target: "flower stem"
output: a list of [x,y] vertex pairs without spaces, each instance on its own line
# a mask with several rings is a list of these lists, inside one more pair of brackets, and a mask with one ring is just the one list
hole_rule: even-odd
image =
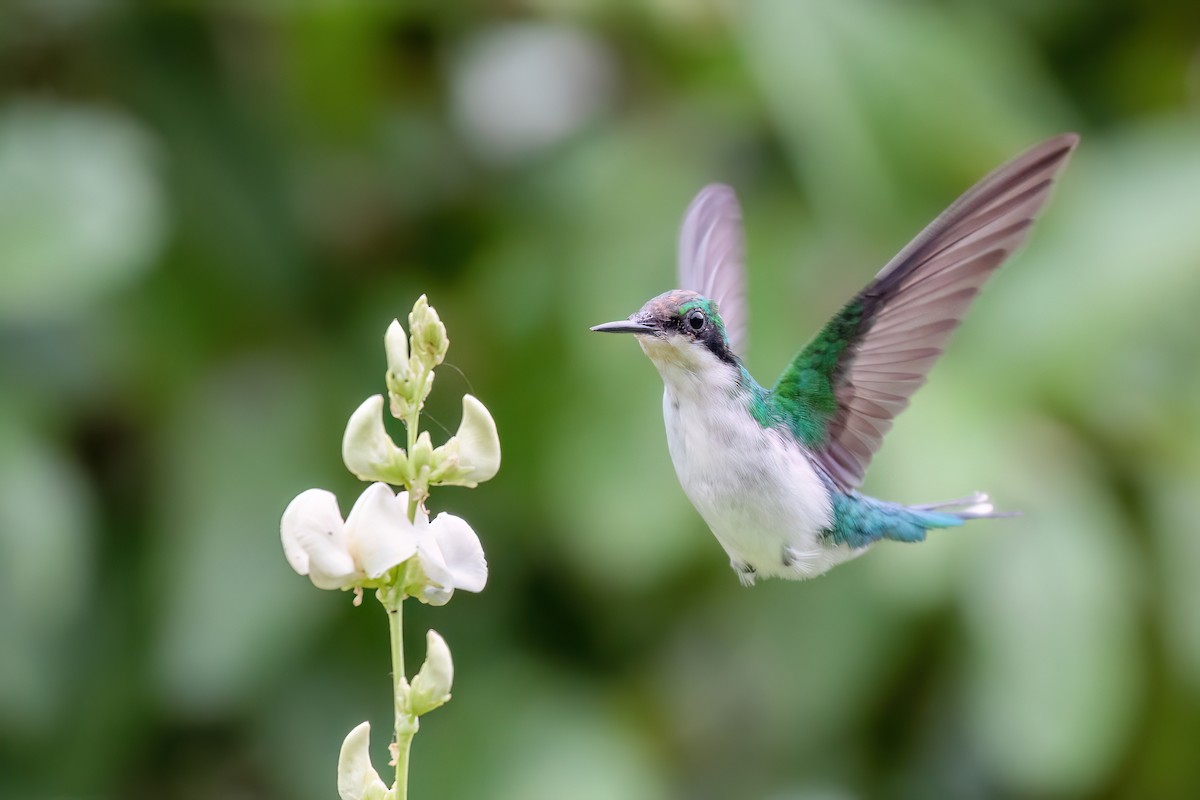
[[418,507],[422,500],[417,491],[410,488],[408,498],[408,505],[407,512],[410,522],[415,522],[415,517]]
[[416,401],[410,406],[409,413],[403,420],[407,431],[408,451],[412,452],[417,440],[420,414],[426,382],[430,373],[423,368],[417,374],[415,395]]
[[[403,639],[403,618],[402,607],[404,595],[397,587],[381,599],[388,613],[392,656],[395,730],[395,800],[407,800],[408,792],[407,781],[410,749],[412,741],[419,727],[419,720],[409,709],[407,699],[409,689],[404,666]],[[403,421],[406,428],[409,453],[414,451],[418,435],[420,403],[413,405]],[[411,484],[406,487],[409,492],[407,514],[410,522],[415,522],[417,510],[423,503],[427,488]],[[423,371],[418,378],[417,397],[423,396],[425,384],[428,379],[428,371]]]
[[403,622],[402,606],[403,598],[395,599],[390,599],[384,603],[388,613],[391,644],[392,667],[395,704],[396,712],[400,712],[402,697],[402,686],[406,679],[402,638]]
[[418,728],[418,719],[409,712],[407,702],[408,686],[404,668],[402,594],[397,597],[390,597],[383,602],[388,613],[391,645],[394,703],[395,749],[395,800],[406,800],[409,756],[412,740]]
[[[423,507],[428,493],[427,480],[422,476],[418,475],[406,485],[408,492],[408,506],[407,511],[410,522],[415,522],[417,510]],[[414,404],[411,408],[409,414],[404,420],[407,434],[408,452],[412,453],[415,448],[419,432],[419,420],[422,401]],[[425,394],[427,383],[432,374],[432,370],[423,369],[418,373],[416,397],[421,398]]]

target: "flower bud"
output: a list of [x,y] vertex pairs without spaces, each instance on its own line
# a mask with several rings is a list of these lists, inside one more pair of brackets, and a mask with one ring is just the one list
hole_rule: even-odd
[[432,369],[442,363],[448,349],[448,340],[445,328],[435,309],[428,305],[426,296],[422,295],[416,302],[409,316],[409,326],[411,337],[412,355],[427,369]]
[[401,326],[398,320],[394,319],[389,326],[385,334],[385,349],[387,360],[388,372],[399,380],[403,380],[410,372],[407,335]]
[[383,426],[383,399],[381,395],[374,395],[362,403],[349,420],[344,434],[342,448],[343,460],[348,470],[362,480],[383,482],[397,485],[402,483],[407,465],[406,453],[395,444]]
[[460,485],[459,477],[467,471],[460,466],[459,449],[460,445],[456,437],[452,436],[447,442],[433,451],[433,465],[428,477],[430,485]]
[[412,714],[420,716],[439,707],[448,701],[453,680],[453,665],[449,649],[444,640],[436,631],[431,630],[427,631],[427,647],[425,660],[417,675],[413,678],[409,695],[409,708]]
[[420,482],[428,478],[428,474],[434,467],[434,451],[428,431],[422,431],[418,436],[416,441],[408,458],[408,474],[411,481],[415,483]]
[[385,335],[385,349],[388,365],[385,381],[388,390],[390,411],[393,416],[399,419],[407,420],[414,410],[420,410],[432,387],[433,373],[427,372],[423,381],[414,368],[413,360],[409,355],[407,335],[397,320],[393,320],[389,326]]
[[340,800],[384,800],[389,794],[388,789],[370,763],[369,750],[370,726],[369,722],[363,722],[351,731],[346,737],[341,748],[338,764],[337,785]]

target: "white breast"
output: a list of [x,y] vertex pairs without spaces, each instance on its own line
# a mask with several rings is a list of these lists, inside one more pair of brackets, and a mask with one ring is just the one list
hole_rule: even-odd
[[[668,353],[651,353],[651,347],[645,347],[665,380],[664,413],[669,450],[682,487],[732,560],[753,567],[759,577],[805,577],[816,575],[856,554],[847,548],[825,546],[819,535],[832,523],[830,497],[798,444],[780,432],[760,426],[749,414],[736,371],[707,353],[687,353],[693,364],[674,358],[660,358]],[[791,565],[785,564],[785,548],[790,549]],[[712,363],[702,363],[706,355]]]

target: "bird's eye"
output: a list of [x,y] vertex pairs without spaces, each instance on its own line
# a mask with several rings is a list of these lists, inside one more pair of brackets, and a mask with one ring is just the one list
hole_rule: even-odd
[[692,331],[698,332],[703,328],[706,322],[706,318],[702,312],[694,308],[687,316],[687,323]]

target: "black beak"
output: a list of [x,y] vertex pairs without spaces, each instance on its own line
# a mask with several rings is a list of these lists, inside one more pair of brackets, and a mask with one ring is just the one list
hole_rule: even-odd
[[629,320],[622,320],[602,324],[591,327],[591,330],[597,332],[620,333],[651,334],[655,333],[655,329],[647,325]]

